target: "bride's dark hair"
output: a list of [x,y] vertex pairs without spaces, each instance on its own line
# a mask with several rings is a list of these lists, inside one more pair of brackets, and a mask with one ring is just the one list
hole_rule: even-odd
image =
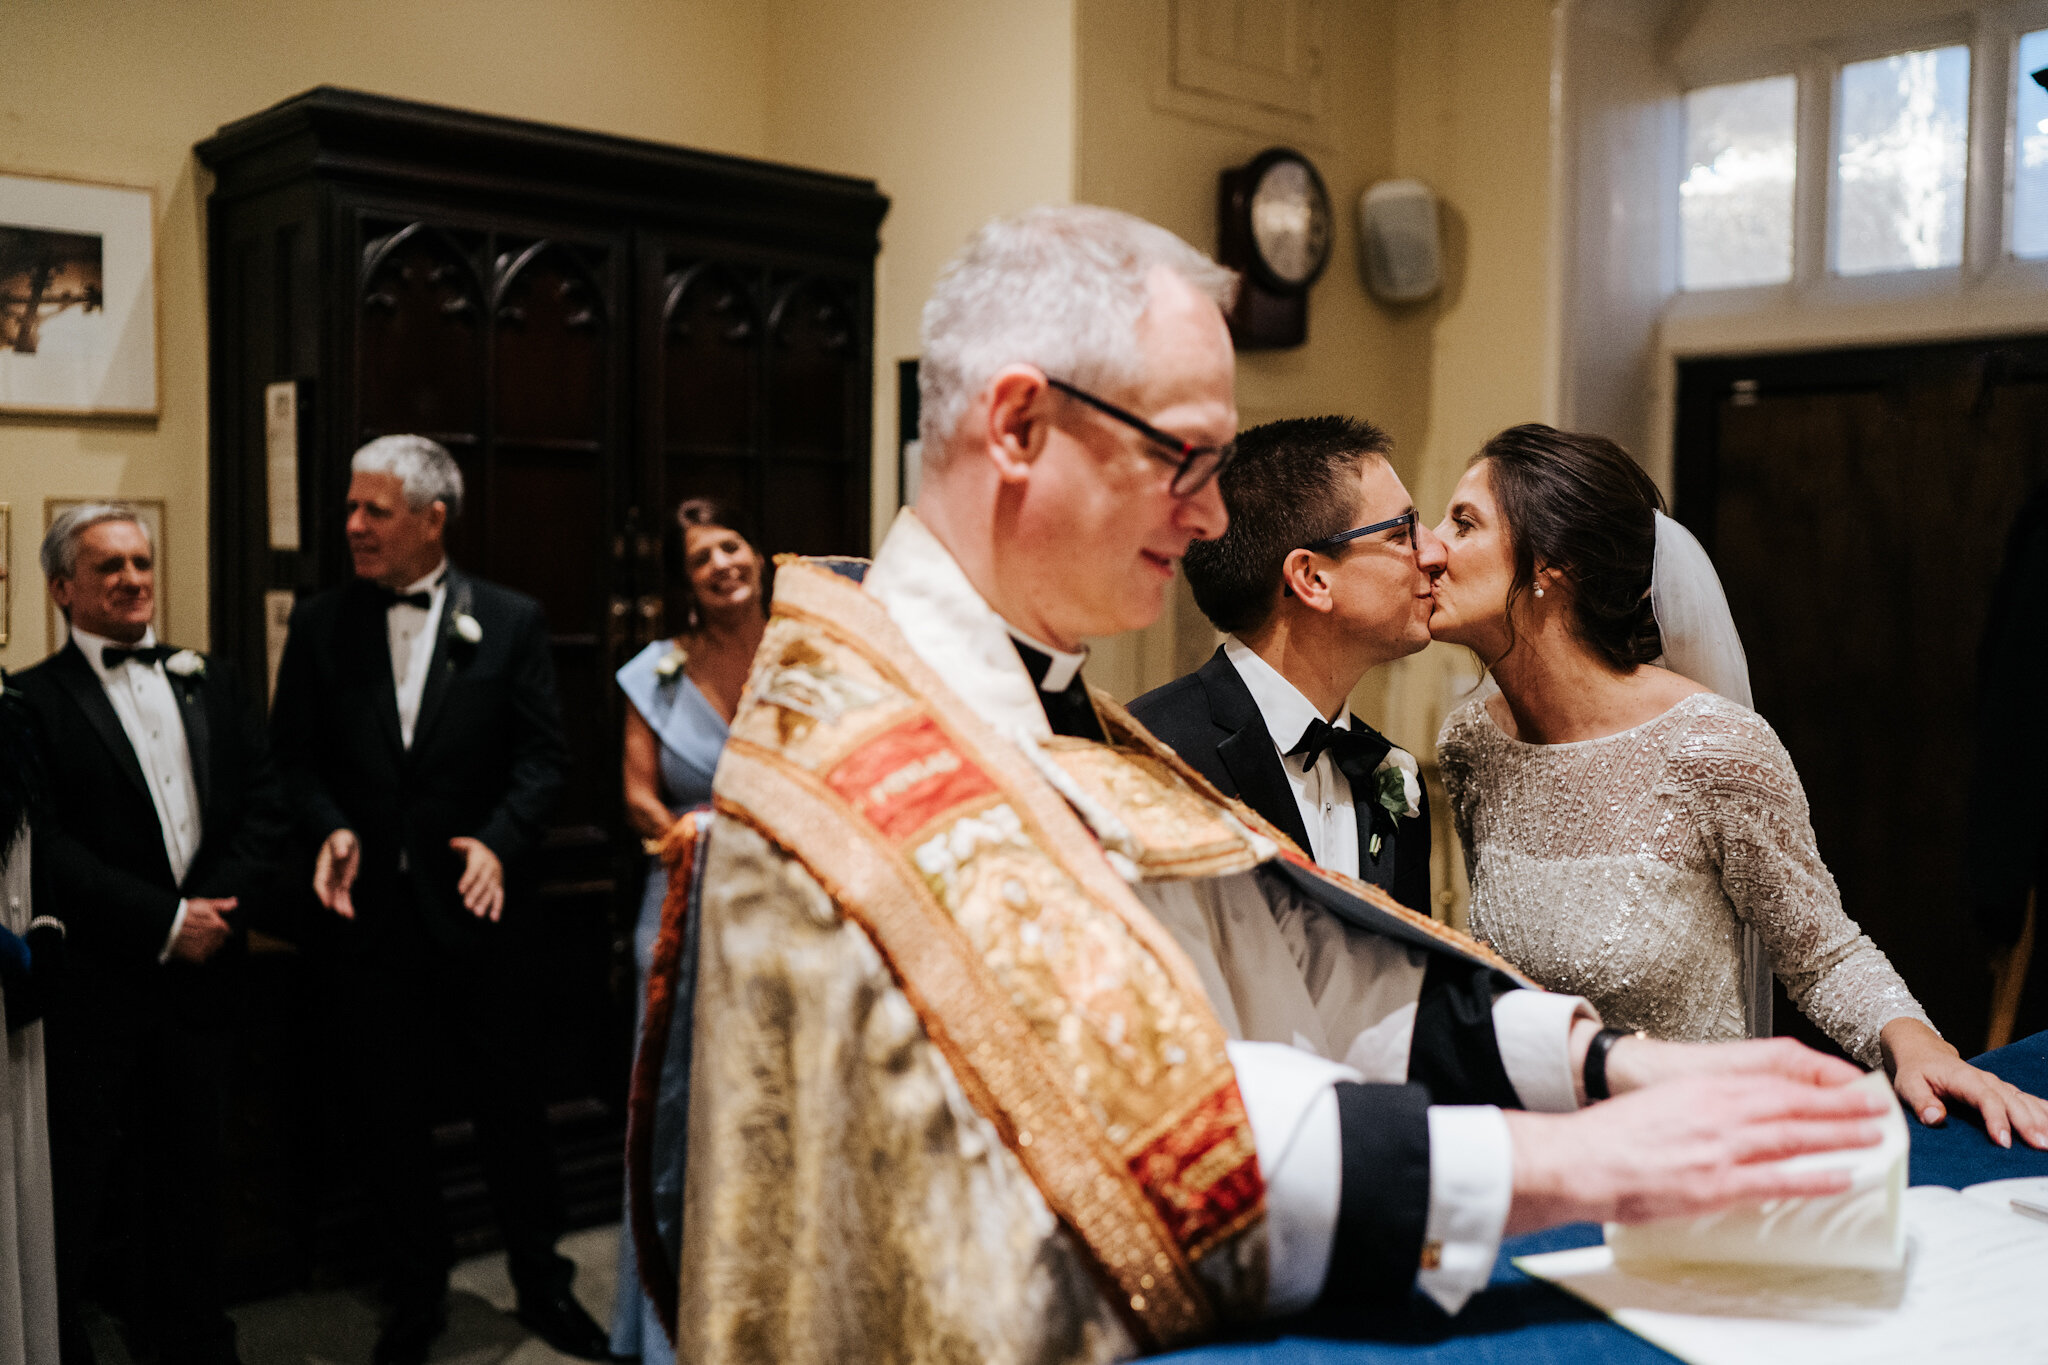
[[1506,605],[1512,641],[1514,603],[1533,586],[1537,563],[1558,570],[1571,589],[1570,601],[1578,636],[1615,670],[1625,672],[1659,657],[1662,645],[1649,594],[1655,557],[1655,513],[1665,508],[1661,491],[1621,446],[1600,436],[1560,431],[1540,423],[1509,428],[1489,440],[1470,463],[1486,463],[1490,487],[1506,526],[1513,557],[1513,574]]

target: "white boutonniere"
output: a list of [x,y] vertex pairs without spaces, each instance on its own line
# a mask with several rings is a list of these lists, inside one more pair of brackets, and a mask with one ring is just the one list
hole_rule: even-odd
[[654,665],[654,671],[658,680],[663,683],[671,682],[680,675],[687,662],[688,654],[679,643],[671,642],[669,649]]
[[[1412,755],[1398,748],[1392,748],[1375,772],[1376,798],[1380,806],[1393,818],[1415,818],[1420,814],[1421,788],[1417,761]],[[1375,830],[1369,851],[1370,856],[1378,858],[1382,843],[1382,835]]]
[[164,668],[168,673],[181,678],[190,678],[203,675],[206,669],[206,661],[201,655],[191,649],[181,649],[164,660]]
[[466,612],[457,610],[452,617],[452,622],[455,633],[464,642],[471,645],[477,645],[483,637],[482,627],[476,619]]

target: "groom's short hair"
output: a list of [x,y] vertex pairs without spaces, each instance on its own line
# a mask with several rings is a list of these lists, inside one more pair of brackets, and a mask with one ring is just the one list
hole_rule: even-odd
[[1358,473],[1367,459],[1387,460],[1393,447],[1389,436],[1370,422],[1350,417],[1332,415],[1270,422],[1242,432],[1237,439],[1237,456],[1218,478],[1229,516],[1228,529],[1219,539],[1192,543],[1184,556],[1184,568],[1197,605],[1218,630],[1238,635],[1261,626],[1271,615],[1279,600],[1284,560],[1292,550],[1350,529],[1358,498]]

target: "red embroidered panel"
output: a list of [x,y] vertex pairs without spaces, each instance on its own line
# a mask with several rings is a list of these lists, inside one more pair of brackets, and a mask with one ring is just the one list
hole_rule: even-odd
[[997,789],[992,779],[965,756],[929,717],[918,716],[880,733],[843,758],[826,776],[826,781],[887,839],[900,840],[925,827],[943,811],[991,796]]
[[1263,1194],[1263,1182],[1242,1101],[1234,1082],[1227,1082],[1211,1093],[1195,1110],[1130,1159],[1130,1168],[1179,1244],[1197,1256],[1216,1234],[1226,1231],[1258,1204]]

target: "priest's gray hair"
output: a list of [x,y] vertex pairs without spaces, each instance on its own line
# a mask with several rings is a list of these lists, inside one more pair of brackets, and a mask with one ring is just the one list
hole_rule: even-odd
[[94,502],[75,506],[57,514],[41,543],[39,554],[40,566],[46,581],[69,580],[75,573],[78,556],[78,538],[91,527],[111,522],[127,522],[139,527],[154,556],[153,536],[135,508],[120,502]]
[[392,475],[400,480],[408,507],[415,512],[424,510],[437,500],[445,504],[450,520],[460,516],[464,493],[464,479],[456,460],[443,445],[419,435],[404,434],[379,437],[360,447],[351,458],[352,473]]
[[1039,207],[985,224],[944,268],[922,315],[919,379],[920,438],[927,467],[938,467],[976,395],[1004,366],[1022,362],[1038,365],[1049,375],[1091,390],[1118,393],[1136,382],[1140,360],[1136,327],[1148,301],[1148,275],[1163,265],[1225,310],[1236,296],[1237,276],[1167,230],[1117,210],[1087,205]]

